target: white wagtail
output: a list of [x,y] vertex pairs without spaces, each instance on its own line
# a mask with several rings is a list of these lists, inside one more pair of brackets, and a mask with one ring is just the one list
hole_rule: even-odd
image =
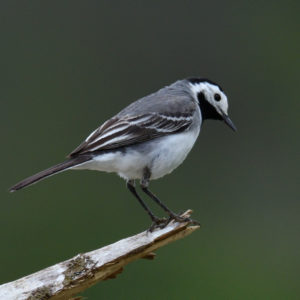
[[[173,212],[167,207],[148,189],[149,181],[153,179],[157,179],[171,172],[182,163],[192,148],[199,134],[203,121],[207,119],[223,120],[231,129],[236,130],[236,128],[228,116],[228,105],[227,98],[220,86],[210,80],[198,78],[189,78],[176,82],[134,102],[125,108],[94,131],[69,155],[67,160],[27,178],[13,186],[9,191],[15,191],[60,172],[71,169],[86,169],[110,172],[115,172],[127,181],[127,187],[140,203],[152,219],[152,229],[157,226],[164,227],[172,218],[179,222],[192,220],[181,217]],[[166,211],[169,216],[168,220],[159,218],[154,215],[138,194],[135,187],[135,180],[140,180],[141,189],[145,193]]]

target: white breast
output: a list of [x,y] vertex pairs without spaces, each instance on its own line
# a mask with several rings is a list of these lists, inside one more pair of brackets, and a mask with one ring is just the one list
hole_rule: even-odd
[[151,169],[152,174],[151,179],[156,179],[170,173],[182,163],[192,148],[199,134],[200,128],[199,128],[192,131],[171,135],[163,138],[157,141],[157,146],[152,154],[153,158]]

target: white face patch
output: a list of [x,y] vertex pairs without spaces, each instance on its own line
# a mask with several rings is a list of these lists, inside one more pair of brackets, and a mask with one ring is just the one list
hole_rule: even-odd
[[198,102],[198,95],[200,92],[204,93],[206,99],[211,105],[215,107],[218,113],[223,114],[228,114],[228,103],[227,96],[221,90],[217,85],[207,82],[199,82],[201,83],[192,84],[191,82],[191,89],[194,96],[197,100]]

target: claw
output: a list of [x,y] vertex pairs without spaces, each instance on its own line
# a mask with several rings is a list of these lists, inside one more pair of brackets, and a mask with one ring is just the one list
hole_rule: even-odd
[[171,221],[173,221],[181,223],[186,223],[196,225],[200,225],[200,223],[199,222],[188,217],[183,216],[178,214],[172,213],[174,214],[170,214],[168,219],[164,218],[160,218],[156,217],[154,218],[150,227],[147,231],[149,232],[153,232],[156,229],[162,229],[166,227]]
[[158,228],[160,229],[165,228],[168,223],[168,219],[164,218],[159,218],[155,217],[153,220],[153,221],[150,227],[147,231],[152,232],[156,229]]
[[171,214],[169,219],[171,220],[169,222],[173,220],[180,223],[187,223],[195,225],[200,225],[200,223],[199,222],[188,217],[184,217],[180,215],[175,214]]

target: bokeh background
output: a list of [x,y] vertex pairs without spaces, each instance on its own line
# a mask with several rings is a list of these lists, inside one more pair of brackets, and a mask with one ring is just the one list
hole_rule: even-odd
[[[204,125],[198,141],[185,163],[169,176],[152,183],[152,190],[176,211],[194,208],[194,218],[202,223],[201,229],[189,237],[158,251],[158,257],[152,262],[140,260],[127,266],[118,279],[100,283],[82,294],[90,299],[299,299],[300,292],[299,273],[300,264],[299,141],[299,1],[49,1],[10,1],[0,1],[0,79],[1,123],[0,238],[0,283],[8,282],[83,252],[95,249],[144,230],[149,226],[149,219],[137,202],[126,190],[124,181],[115,175],[87,171],[67,172],[51,178],[25,190],[12,194],[7,191],[10,186],[25,177],[63,160],[93,129],[131,102],[176,80],[190,76],[204,76],[221,84],[228,96],[230,103],[230,116],[238,128],[237,135],[220,122],[207,121]],[[159,210],[151,204],[152,208],[159,214]]]

